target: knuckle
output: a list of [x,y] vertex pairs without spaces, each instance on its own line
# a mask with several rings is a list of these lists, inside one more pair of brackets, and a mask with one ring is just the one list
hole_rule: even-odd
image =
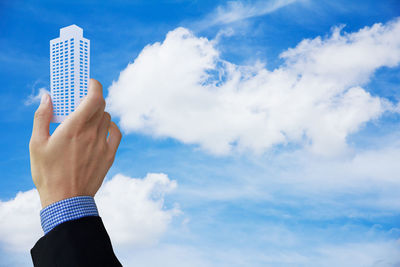
[[116,124],[117,123],[112,122],[111,125],[112,123],[112,127],[115,135],[120,136],[122,136],[122,134],[119,128]]
[[107,121],[111,121],[111,116],[108,112],[104,112],[104,116]]
[[34,139],[32,138],[31,137],[29,144],[29,150],[31,151],[35,150],[36,146],[36,143]]
[[97,131],[91,130],[90,130],[86,132],[85,137],[85,141],[91,143],[95,142],[97,139]]
[[97,145],[96,148],[97,154],[101,156],[102,157],[107,154],[107,148],[105,144],[101,143]]
[[102,96],[98,94],[95,94],[91,96],[91,101],[92,101],[97,105],[102,106],[104,105],[105,107],[105,101],[103,97]]
[[104,121],[107,127],[108,127],[107,131],[108,130],[110,126],[111,118],[108,114],[108,117],[106,114],[104,117]]
[[35,153],[39,152],[41,147],[43,147],[43,142],[42,142],[36,138],[32,136],[29,142],[29,151]]
[[96,97],[97,99],[97,104],[100,108],[101,107],[102,110],[104,110],[106,104],[105,100],[102,96],[98,96]]
[[81,122],[79,121],[76,122],[78,123],[71,125],[67,125],[70,127],[65,128],[64,134],[66,139],[69,140],[73,140],[79,138],[82,132],[81,133],[81,128],[80,126]]
[[122,134],[119,128],[117,126],[117,131],[116,132],[119,139],[121,139],[122,138]]
[[43,118],[45,115],[45,113],[41,110],[40,109],[38,110],[34,113],[34,118],[35,120],[39,120]]

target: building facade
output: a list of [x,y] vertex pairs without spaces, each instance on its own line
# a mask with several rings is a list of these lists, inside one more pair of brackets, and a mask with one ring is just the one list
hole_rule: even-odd
[[75,25],[71,25],[60,29],[60,37],[54,39],[50,41],[50,77],[51,95],[53,106],[53,117],[52,122],[60,123],[72,112],[73,112],[87,93],[90,70],[90,40],[83,37],[83,29]]

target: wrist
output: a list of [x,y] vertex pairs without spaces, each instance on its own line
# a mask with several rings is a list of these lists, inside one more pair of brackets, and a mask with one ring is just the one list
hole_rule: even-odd
[[45,208],[40,211],[41,224],[44,232],[46,234],[58,225],[67,221],[74,220],[84,217],[91,216],[98,216],[98,211],[93,196],[79,196],[77,197],[67,198],[49,205]]
[[89,194],[82,193],[68,192],[59,192],[55,194],[47,194],[45,193],[41,194],[39,190],[39,192],[41,203],[42,209],[44,209],[49,206],[58,202],[68,199],[76,197],[85,196],[87,196],[94,197]]

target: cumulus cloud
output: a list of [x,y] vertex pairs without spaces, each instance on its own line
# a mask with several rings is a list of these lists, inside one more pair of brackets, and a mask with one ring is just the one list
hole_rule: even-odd
[[8,249],[14,251],[28,251],[41,236],[43,232],[40,225],[40,219],[39,214],[41,206],[39,197],[36,188],[25,192],[19,192],[14,199],[7,201],[0,201],[0,242]]
[[[166,230],[173,216],[180,212],[178,208],[166,209],[164,206],[164,196],[176,188],[176,181],[171,180],[164,174],[158,174],[152,173],[142,179],[132,178],[118,174],[104,184],[102,188],[96,196],[96,202],[98,206],[100,214],[110,235],[114,245],[145,245],[152,244],[157,241]],[[43,234],[40,224],[40,219],[39,214],[41,207],[39,197],[36,188],[25,192],[19,192],[14,199],[8,201],[0,202],[0,242],[7,250],[27,252]]]
[[158,137],[172,137],[184,143],[197,145],[213,154],[225,154],[235,151],[249,151],[261,153],[276,145],[292,143],[304,145],[319,154],[333,154],[342,152],[346,147],[346,139],[348,135],[357,131],[367,122],[377,118],[384,112],[393,109],[394,104],[385,99],[372,95],[363,88],[376,70],[382,67],[394,67],[400,63],[400,19],[384,24],[376,24],[353,33],[343,32],[341,28],[335,28],[329,36],[303,40],[295,47],[289,49],[280,54],[285,63],[273,70],[268,70],[261,62],[250,66],[237,65],[222,59],[216,45],[218,41],[196,36],[186,28],[178,28],[168,33],[164,41],[146,46],[135,60],[121,72],[118,80],[109,87],[108,108],[115,115],[119,117],[124,132],[139,132]]
[[119,245],[150,245],[155,243],[166,230],[174,215],[181,213],[177,206],[170,209],[165,209],[164,204],[164,195],[175,189],[177,185],[176,181],[172,181],[164,174],[148,174],[144,179],[134,179],[118,174],[111,180],[103,185],[96,198],[96,200],[101,216],[114,244]]

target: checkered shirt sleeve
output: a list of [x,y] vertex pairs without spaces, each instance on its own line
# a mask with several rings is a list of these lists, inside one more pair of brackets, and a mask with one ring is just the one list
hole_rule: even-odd
[[40,211],[41,223],[44,233],[46,234],[58,225],[64,222],[77,219],[88,216],[98,216],[98,211],[93,197],[89,196],[80,196],[66,199],[53,203]]

